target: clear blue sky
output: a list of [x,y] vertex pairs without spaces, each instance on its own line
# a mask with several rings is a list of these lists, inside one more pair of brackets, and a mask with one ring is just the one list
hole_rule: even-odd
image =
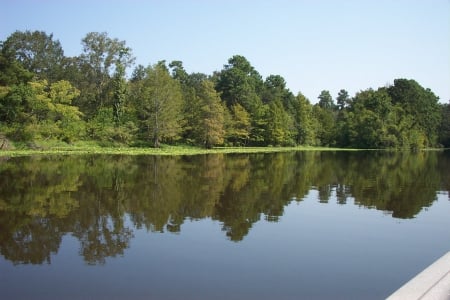
[[423,86],[430,89],[446,104],[450,99],[450,0],[253,0],[131,0],[125,1],[103,0],[0,0],[0,40],[4,40],[16,30],[43,30],[61,42],[67,56],[79,55],[82,51],[80,40],[90,31],[107,32],[110,37],[124,40],[133,50],[137,63],[145,65],[153,64],[160,60],[181,60],[188,72],[202,72],[208,74],[221,69],[230,57],[236,54],[244,55],[264,78],[274,73],[284,77],[290,90],[295,94],[302,92],[315,104],[321,90],[329,90],[335,98],[340,89],[347,89],[352,96],[358,91],[392,84],[395,78],[415,79]]

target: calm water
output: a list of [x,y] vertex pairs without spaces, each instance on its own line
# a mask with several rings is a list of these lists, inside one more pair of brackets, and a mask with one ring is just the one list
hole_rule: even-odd
[[322,299],[382,299],[450,249],[450,152],[430,152],[411,154],[376,152],[297,152],[293,153],[238,155],[211,155],[183,157],[130,156],[63,156],[12,158],[0,160],[0,299]]

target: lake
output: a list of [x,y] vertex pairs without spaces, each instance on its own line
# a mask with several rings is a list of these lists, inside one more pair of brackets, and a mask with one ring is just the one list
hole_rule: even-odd
[[450,250],[450,152],[438,151],[407,153],[366,151],[362,152],[316,152],[312,151],[262,154],[225,154],[182,156],[75,155],[71,156],[37,156],[0,159],[0,299],[320,299],[383,299],[434,261]]

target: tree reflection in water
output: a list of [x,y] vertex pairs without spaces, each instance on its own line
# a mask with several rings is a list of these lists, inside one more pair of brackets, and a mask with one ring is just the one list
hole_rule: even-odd
[[149,231],[162,232],[179,232],[186,218],[193,220],[208,218],[219,221],[228,239],[239,242],[248,234],[254,223],[262,219],[275,222],[283,215],[284,208],[292,201],[301,201],[313,189],[318,190],[318,201],[325,203],[333,200],[344,206],[350,197],[356,205],[391,212],[393,218],[414,218],[425,207],[429,207],[436,199],[437,191],[450,191],[450,152],[393,153],[387,152],[289,152],[291,153],[180,156],[64,156],[11,158],[0,163],[0,253],[15,264],[27,263],[38,264],[51,263],[51,253],[57,253],[63,236],[70,234],[80,241],[80,254],[88,264],[104,264],[105,258],[122,255],[133,237],[133,228],[145,228]]

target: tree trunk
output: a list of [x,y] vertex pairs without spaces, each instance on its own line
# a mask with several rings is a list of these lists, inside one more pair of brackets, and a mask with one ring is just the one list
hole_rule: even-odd
[[158,136],[154,136],[154,147],[156,148],[160,148],[160,144]]

